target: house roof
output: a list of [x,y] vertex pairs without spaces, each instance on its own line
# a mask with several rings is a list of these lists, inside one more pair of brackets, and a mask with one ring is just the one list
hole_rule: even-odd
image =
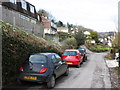
[[42,21],[44,29],[45,28],[49,28],[47,29],[51,28],[50,20],[43,16],[41,16]]

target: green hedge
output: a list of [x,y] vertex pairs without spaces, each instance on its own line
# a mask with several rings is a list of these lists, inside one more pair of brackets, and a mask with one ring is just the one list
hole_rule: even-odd
[[18,74],[19,70],[19,66],[21,66],[21,65],[24,61],[25,60],[27,59],[30,54],[35,53],[48,52],[52,52],[56,53],[61,54],[62,50],[60,45],[56,44],[55,44],[52,42],[47,41],[42,38],[38,37],[34,36],[36,35],[30,34],[28,33],[23,30],[20,30],[20,29],[13,26],[7,23],[1,22],[0,21],[1,28],[0,30],[2,30],[2,77],[3,75],[2,80],[3,87],[5,87],[11,84],[14,84],[16,79],[16,75]]
[[71,37],[72,36],[65,32],[58,32],[59,38],[60,43],[61,42],[66,39]]
[[97,53],[101,52],[105,52],[111,49],[110,47],[109,49],[107,45],[104,45],[100,44],[102,45],[92,44],[94,45],[90,44],[86,44],[86,47],[93,52],[99,52]]

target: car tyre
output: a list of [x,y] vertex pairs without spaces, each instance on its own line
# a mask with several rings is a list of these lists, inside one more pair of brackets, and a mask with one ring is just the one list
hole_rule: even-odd
[[87,61],[87,56],[84,56],[83,62],[84,60],[84,62]]
[[86,61],[86,57],[84,55],[83,60],[84,63]]
[[81,65],[79,64],[78,63],[77,68],[80,68]]
[[68,76],[69,72],[69,68],[67,68],[66,72],[63,74],[66,76]]
[[85,59],[87,62],[87,55]]
[[47,88],[54,88],[55,84],[55,77],[53,75],[47,83]]

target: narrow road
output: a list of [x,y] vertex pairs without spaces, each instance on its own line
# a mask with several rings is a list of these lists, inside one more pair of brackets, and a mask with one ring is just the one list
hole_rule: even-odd
[[[109,71],[105,62],[104,57],[107,54],[105,53],[92,53],[88,51],[89,55],[88,53],[88,61],[84,62],[81,66],[80,68],[72,67],[74,66],[70,67],[70,71],[69,76],[63,76],[59,77],[56,81],[56,85],[55,88],[111,88],[111,83],[110,78]],[[36,89],[34,90],[39,90],[39,88],[45,88],[45,85],[36,83],[35,84],[31,83],[30,84],[22,86],[18,86],[18,88],[26,88],[23,90],[31,90]]]
[[80,68],[72,67],[70,69],[70,73],[68,77],[61,77],[60,80],[58,80],[55,88],[111,88],[111,84],[110,79],[109,71],[104,60],[104,55],[107,53],[92,53],[88,55],[88,61],[84,63],[83,64]]

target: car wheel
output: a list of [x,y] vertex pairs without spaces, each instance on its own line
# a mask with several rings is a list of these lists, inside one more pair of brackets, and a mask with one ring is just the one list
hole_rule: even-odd
[[53,75],[51,78],[47,83],[47,87],[50,88],[54,88],[55,84],[55,77]]
[[86,56],[83,57],[83,62],[87,61],[86,60]]
[[80,64],[79,65],[78,63],[77,68],[80,68]]
[[87,62],[87,55],[85,59]]
[[63,74],[66,76],[68,76],[69,72],[69,68],[67,68],[66,72]]
[[83,62],[84,60],[84,62],[87,61],[87,56],[84,56]]

